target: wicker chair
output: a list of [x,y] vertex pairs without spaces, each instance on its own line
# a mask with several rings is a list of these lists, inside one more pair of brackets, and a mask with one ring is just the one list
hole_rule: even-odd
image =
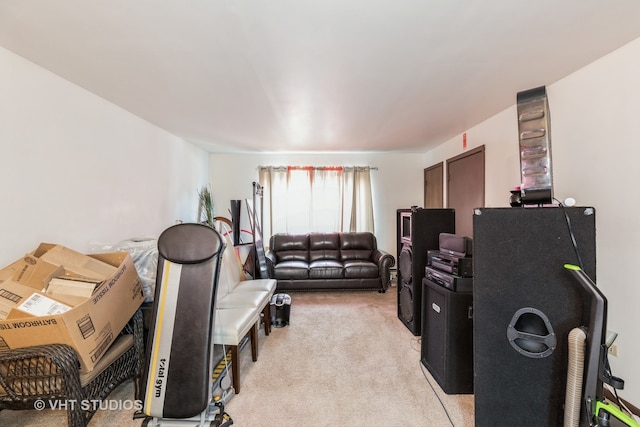
[[138,310],[94,370],[88,373],[80,373],[78,356],[70,346],[62,344],[51,344],[10,350],[0,352],[0,410],[5,409],[17,410],[26,409],[34,409],[36,404],[50,409],[50,402],[66,403],[68,423],[70,427],[85,427],[99,407],[96,401],[105,399],[114,388],[127,379],[135,378],[135,397],[139,396],[139,380],[144,359],[143,319],[142,312]]

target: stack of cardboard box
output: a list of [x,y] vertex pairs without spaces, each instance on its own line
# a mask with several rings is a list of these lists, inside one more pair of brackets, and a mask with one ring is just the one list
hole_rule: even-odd
[[78,352],[82,371],[91,371],[145,299],[142,285],[129,253],[123,252],[85,255],[60,245],[43,243],[38,248],[0,271],[0,351],[36,345],[57,343],[68,344]]

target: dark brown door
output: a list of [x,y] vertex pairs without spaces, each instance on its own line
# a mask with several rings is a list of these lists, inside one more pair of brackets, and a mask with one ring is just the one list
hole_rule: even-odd
[[471,237],[473,237],[473,210],[478,207],[483,207],[485,194],[484,189],[484,182],[485,178],[484,167],[484,146],[481,146],[468,152],[447,160],[447,207],[455,210],[456,229],[456,234]]
[[444,208],[443,195],[443,162],[441,162],[428,168],[424,169],[424,208]]

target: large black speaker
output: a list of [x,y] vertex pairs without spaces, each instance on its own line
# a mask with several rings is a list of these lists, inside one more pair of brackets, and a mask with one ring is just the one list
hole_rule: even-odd
[[440,233],[454,233],[455,225],[455,213],[453,209],[433,209],[413,208],[397,210],[398,233],[398,317],[416,337],[421,334],[422,279],[424,278],[428,250],[438,250]]
[[421,348],[421,362],[434,377],[445,393],[450,394],[468,394],[473,393],[473,319],[472,302],[473,298],[471,292],[455,292],[425,278],[423,282],[423,316]]
[[565,263],[582,264],[583,270],[591,277],[595,278],[596,251],[595,232],[595,212],[593,208],[534,207],[530,208],[477,208],[473,216],[474,287],[474,365],[475,423],[476,427],[502,425],[519,426],[554,426],[563,424],[565,394],[568,362],[567,337],[572,328],[585,325],[588,318],[588,309],[575,280],[563,266]]

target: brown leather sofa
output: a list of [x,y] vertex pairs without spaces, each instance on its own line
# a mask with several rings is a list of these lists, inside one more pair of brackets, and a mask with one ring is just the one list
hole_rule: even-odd
[[377,248],[376,236],[368,232],[358,232],[340,233],[333,233],[277,234],[271,236],[266,257],[269,277],[277,280],[276,292],[289,291],[354,290],[377,290],[384,293],[390,285],[390,269],[396,264],[393,256]]

